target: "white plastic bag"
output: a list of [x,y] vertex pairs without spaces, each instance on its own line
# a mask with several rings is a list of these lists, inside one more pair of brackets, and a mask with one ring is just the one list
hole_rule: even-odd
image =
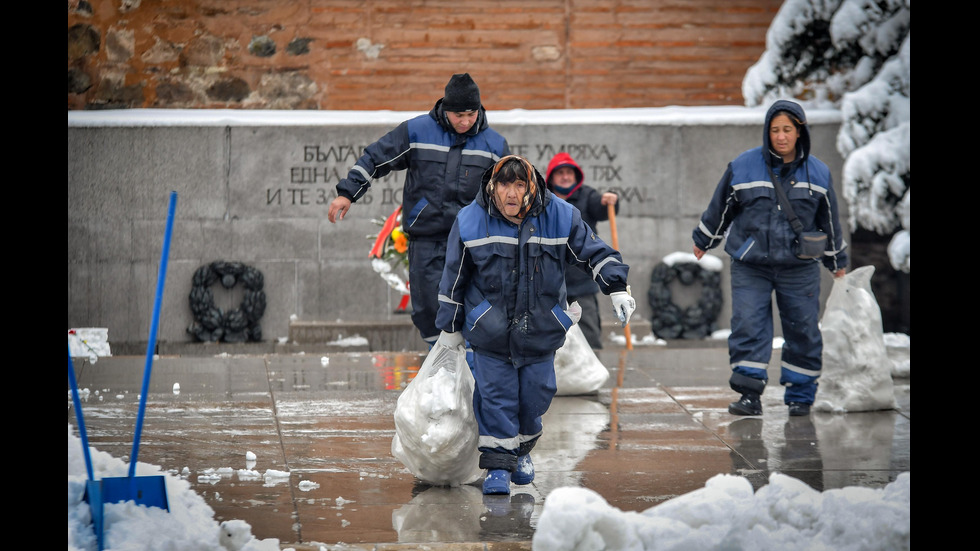
[[596,391],[606,382],[610,375],[606,367],[601,363],[589,344],[578,324],[573,324],[567,333],[565,343],[555,354],[555,367],[558,396],[568,396],[586,394]]
[[870,280],[874,272],[874,266],[863,266],[835,280],[821,320],[821,331],[823,338],[823,365],[814,407],[819,411],[850,412],[892,409],[896,407],[892,377],[893,361],[888,355],[885,343],[880,309],[871,288]]
[[391,445],[392,455],[400,461],[420,480],[436,486],[455,486],[476,482],[484,473],[479,467],[478,428],[473,409],[474,380],[465,357],[465,351],[437,344],[433,346],[416,375],[399,397],[394,414],[396,432]]

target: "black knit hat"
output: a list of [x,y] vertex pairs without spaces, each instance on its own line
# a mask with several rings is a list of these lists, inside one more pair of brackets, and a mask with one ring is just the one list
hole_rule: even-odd
[[445,111],[454,112],[462,112],[476,110],[480,109],[481,103],[479,88],[467,72],[462,74],[454,74],[446,86],[442,106]]

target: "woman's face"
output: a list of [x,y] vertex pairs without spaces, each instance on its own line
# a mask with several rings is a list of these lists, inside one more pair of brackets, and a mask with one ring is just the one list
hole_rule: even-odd
[[494,189],[495,199],[497,208],[509,219],[513,221],[519,220],[518,216],[523,205],[523,199],[527,189],[527,182],[519,179],[511,182],[496,182]]
[[794,159],[796,154],[796,146],[799,136],[799,132],[789,117],[784,114],[780,114],[773,118],[770,125],[769,132],[770,143],[774,151],[786,161],[790,161]]

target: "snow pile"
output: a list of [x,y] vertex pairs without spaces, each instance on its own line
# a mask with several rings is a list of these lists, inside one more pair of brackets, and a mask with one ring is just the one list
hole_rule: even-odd
[[600,495],[589,489],[568,487],[555,489],[547,498],[533,541],[533,549],[551,551],[601,549],[606,551],[688,549],[845,549],[880,550],[910,549],[910,472],[905,472],[883,489],[852,487],[817,492],[798,479],[777,473],[771,474],[767,485],[754,494],[750,482],[745,478],[724,474],[717,475],[708,480],[704,488],[683,495],[641,512],[624,512],[608,505]]
[[108,341],[108,328],[73,328],[68,330],[68,343],[69,353],[71,357],[79,357],[88,358],[89,362],[93,364],[97,362],[98,357],[107,357],[111,356],[110,347]]
[[[153,551],[175,549],[201,551],[279,551],[279,539],[258,540],[252,536],[250,526],[243,521],[231,522],[222,526],[214,518],[214,512],[201,497],[191,490],[189,482],[165,472],[158,466],[137,462],[135,476],[164,476],[169,510],[138,505],[132,501],[104,504],[104,549]],[[68,424],[68,551],[96,551],[98,547],[89,505],[84,499],[88,475],[80,438],[73,433],[73,426]],[[90,447],[93,475],[96,480],[128,476],[129,464],[106,453]]]
[[884,338],[888,354],[893,363],[893,369],[892,373],[893,377],[899,377],[910,378],[910,339],[909,335],[898,333],[885,333]]
[[673,266],[677,264],[692,263],[697,264],[703,269],[714,272],[721,272],[724,267],[723,261],[717,256],[710,254],[705,254],[700,260],[692,253],[678,251],[669,254],[664,257],[662,261],[666,266]]
[[359,335],[355,335],[350,337],[339,337],[335,340],[328,343],[328,345],[345,347],[368,346],[369,342],[366,338]]

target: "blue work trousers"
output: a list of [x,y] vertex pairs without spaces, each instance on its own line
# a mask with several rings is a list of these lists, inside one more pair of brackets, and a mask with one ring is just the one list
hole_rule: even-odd
[[820,264],[815,262],[789,267],[752,264],[733,260],[731,266],[732,304],[732,330],[729,340],[730,361],[733,372],[731,382],[732,389],[743,394],[747,391],[761,393],[768,379],[767,368],[771,357],[774,334],[773,329],[772,296],[775,292],[784,341],[782,349],[780,384],[786,387],[784,402],[813,403],[822,366],[822,339],[819,326]]
[[557,390],[553,356],[548,360],[517,367],[511,362],[483,354],[475,349],[473,354],[474,396],[474,410],[479,429],[479,447],[481,451],[481,465],[485,468],[507,468],[513,471],[517,456],[528,453],[542,432],[542,417],[549,408]]
[[439,337],[440,331],[436,328],[435,321],[439,306],[438,300],[439,286],[445,262],[446,240],[410,239],[408,252],[409,260],[409,288],[412,306],[412,320],[419,332],[421,337],[431,347]]

